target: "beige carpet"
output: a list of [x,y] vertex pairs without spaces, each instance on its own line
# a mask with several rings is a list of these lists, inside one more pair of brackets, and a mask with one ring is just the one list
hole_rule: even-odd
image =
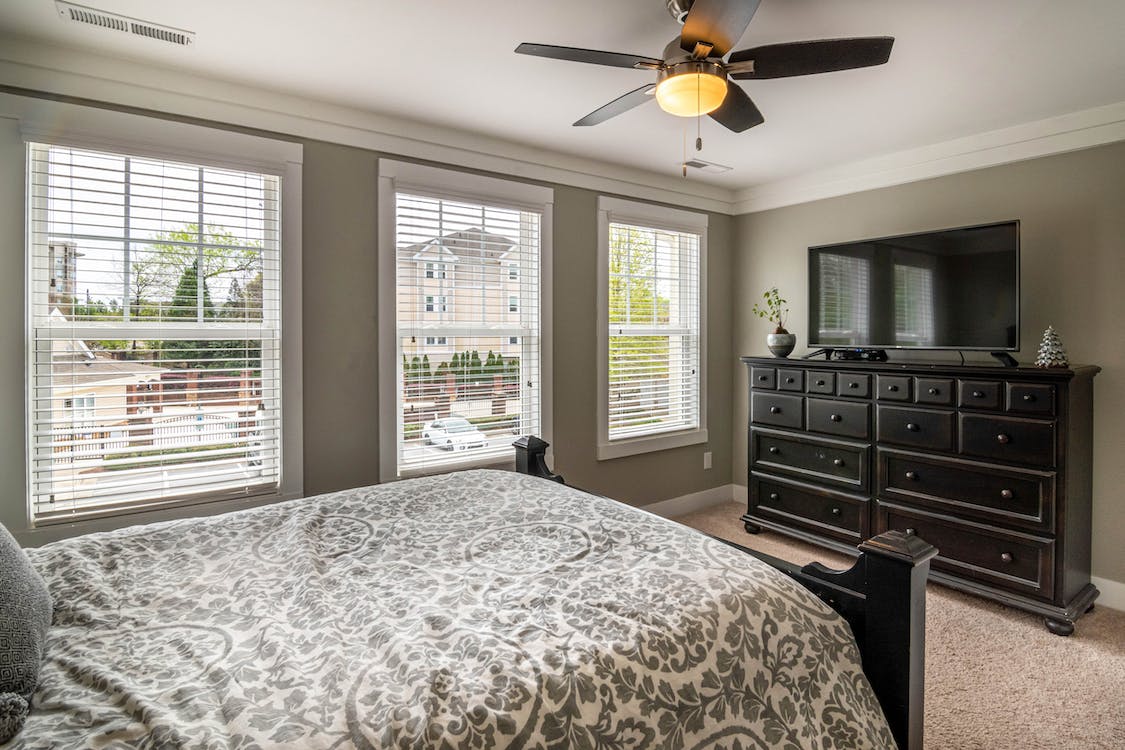
[[[928,750],[983,748],[1125,748],[1125,613],[1099,607],[1078,621],[1074,635],[1065,638],[1049,634],[1038,617],[931,583],[927,596],[927,628],[925,737]],[[732,502],[676,519],[701,530],[802,565],[815,559],[835,567],[851,565],[846,557],[769,532],[749,536],[738,519],[745,506]]]

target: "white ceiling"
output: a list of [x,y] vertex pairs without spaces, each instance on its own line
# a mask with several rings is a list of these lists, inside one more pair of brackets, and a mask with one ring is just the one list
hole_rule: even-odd
[[[648,80],[653,74],[514,55],[513,48],[525,41],[657,56],[679,29],[660,0],[493,0],[485,4],[452,0],[168,0],[85,0],[92,7],[196,32],[195,45],[185,48],[61,21],[52,0],[3,0],[0,4],[0,31],[56,44],[237,83],[665,175],[677,175],[684,145],[694,140],[696,122],[666,115],[652,102],[593,128],[572,128],[571,122]],[[736,49],[778,42],[835,37],[892,35],[897,41],[886,66],[800,78],[741,82],[767,118],[764,125],[736,135],[704,117],[702,158],[734,167],[732,173],[692,177],[733,191],[777,183],[828,168],[1125,101],[1125,1],[1105,0],[765,0]]]

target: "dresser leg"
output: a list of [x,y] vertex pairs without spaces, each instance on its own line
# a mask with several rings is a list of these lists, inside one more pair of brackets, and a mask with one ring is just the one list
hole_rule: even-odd
[[761,532],[761,527],[749,522],[744,522],[744,527],[747,533],[752,534],[757,534]]
[[1046,628],[1055,635],[1064,636],[1070,636],[1074,631],[1075,627],[1073,621],[1058,619],[1047,617],[1044,621]]
[[1091,603],[1087,608],[1083,614],[1087,614],[1094,610],[1095,606],[1095,604]]

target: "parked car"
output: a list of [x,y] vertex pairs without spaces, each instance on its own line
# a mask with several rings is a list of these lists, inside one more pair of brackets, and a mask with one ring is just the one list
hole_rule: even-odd
[[426,444],[433,445],[450,450],[464,450],[475,448],[486,447],[488,443],[486,437],[471,423],[467,419],[460,417],[449,417],[425,423],[423,430],[423,438]]

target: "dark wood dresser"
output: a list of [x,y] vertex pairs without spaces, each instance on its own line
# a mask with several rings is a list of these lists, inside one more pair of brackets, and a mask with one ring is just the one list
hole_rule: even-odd
[[1069,636],[1076,618],[1090,609],[1099,592],[1090,582],[1092,421],[1093,366],[1072,369],[1009,368],[984,365],[908,364],[742,357],[749,370],[750,393],[748,510],[743,519],[748,533],[765,528],[855,555],[857,543],[889,529],[915,533],[939,549],[930,574],[935,581],[1043,615],[1050,631]]

